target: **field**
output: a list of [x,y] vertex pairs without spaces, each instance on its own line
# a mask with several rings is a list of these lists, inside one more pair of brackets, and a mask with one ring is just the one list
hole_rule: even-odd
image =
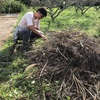
[[[20,52],[18,52],[14,53],[12,45],[13,45],[12,41],[12,37],[11,36],[5,44],[3,48],[0,52],[0,100],[46,100],[47,97],[51,97],[54,98],[58,95],[60,97],[56,100],[72,100],[71,98],[71,94],[66,96],[62,99],[58,99],[64,96],[64,94],[60,94],[61,91],[63,91],[63,88],[68,87],[66,86],[70,84],[64,84],[65,80],[62,80],[62,78],[65,79],[62,72],[65,71],[61,68],[55,69],[54,71],[47,68],[48,72],[44,74],[43,79],[37,79],[38,75],[40,78],[43,73],[45,67],[47,64],[49,65],[47,67],[55,63],[48,63],[48,60],[44,62],[44,61],[48,55],[49,55],[50,59],[55,60],[59,56],[55,56],[55,52],[59,55],[59,52],[63,57],[65,61],[66,57],[60,52],[64,49],[60,48],[55,48],[47,49],[50,47],[48,46],[44,47],[42,52],[41,49],[41,45],[45,44],[41,39],[36,41],[36,42],[31,50],[32,53],[30,53],[27,55],[25,55]],[[66,34],[66,31],[72,33],[72,38],[69,34],[65,36],[68,40],[72,39],[76,43],[75,46],[72,42],[68,41],[68,43],[70,42],[74,49],[76,45],[76,49],[77,51],[80,46],[84,47],[83,52],[86,54],[78,55],[79,58],[84,57],[82,59],[86,57],[87,57],[87,52],[90,54],[89,59],[91,59],[94,61],[99,61],[95,63],[97,64],[91,63],[97,66],[99,66],[100,58],[100,56],[96,55],[95,57],[95,47],[96,47],[98,52],[99,50],[100,44],[96,43],[95,42],[95,38],[92,40],[91,38],[87,38],[88,36],[93,38],[93,36],[95,36],[99,38],[100,34],[100,10],[98,10],[98,11],[93,8],[91,8],[83,15],[82,16],[80,12],[75,12],[74,8],[69,8],[64,11],[56,18],[54,22],[51,22],[50,16],[49,16],[41,21],[41,30],[46,34],[51,34],[51,35],[56,32],[65,32]],[[73,75],[73,79],[79,86],[77,90],[81,87],[83,88],[78,92],[80,97],[80,91],[81,91],[81,94],[83,92],[84,97],[88,97],[90,94],[87,95],[85,91],[85,85],[83,89],[84,84],[80,81],[81,79],[82,78],[89,78],[92,74],[93,77],[88,81],[87,87],[89,86],[92,79],[94,79],[95,83],[98,82],[94,87],[93,83],[90,87],[90,89],[94,89],[92,90],[91,94],[93,91],[92,98],[96,98],[94,92],[96,92],[97,99],[94,100],[100,100],[97,98],[100,98],[99,89],[100,83],[98,73],[88,71],[81,71],[76,68],[74,71],[71,68],[72,74],[69,75]],[[74,33],[82,33],[83,39],[81,36],[83,43],[88,43],[88,46],[85,47],[81,43],[77,37],[79,37]],[[54,78],[52,83],[49,76],[50,75],[53,76],[59,75],[60,72],[61,76],[55,77],[59,79]],[[35,56],[36,57],[40,60],[41,64],[42,65],[38,65],[35,60]],[[85,76],[81,77],[79,81],[76,76],[79,75],[78,72],[83,75]],[[49,45],[55,47],[60,39],[60,37],[55,43]],[[70,62],[72,60],[74,55],[69,55],[68,54]],[[21,12],[20,15],[19,19],[22,17],[25,12]],[[71,46],[66,49],[66,47],[63,48],[70,51]],[[91,55],[93,55],[94,59],[96,56],[96,60],[92,59]],[[50,52],[46,52],[46,50],[50,50],[52,51]],[[70,81],[74,84],[70,76]],[[78,98],[82,98],[79,100],[86,100],[81,97]],[[49,27],[48,21],[50,21],[50,25]],[[36,51],[37,55],[33,55]],[[87,47],[90,49],[90,53],[87,48]],[[78,58],[77,58],[75,63],[75,65],[78,59]],[[46,78],[45,74],[47,74],[48,76]],[[87,77],[84,75],[91,75]],[[95,70],[98,71],[99,67]],[[62,43],[61,41],[60,43],[60,47]],[[92,43],[94,47],[92,49]],[[37,52],[39,48],[40,52]],[[69,71],[65,72],[69,74]],[[63,42],[65,45],[66,43],[67,42]],[[55,59],[52,58],[54,55]],[[58,63],[60,58],[59,58],[57,62]],[[64,41],[63,37],[61,39]],[[43,51],[45,53],[42,55]],[[95,90],[95,86],[96,88],[98,90]],[[59,90],[59,94],[57,91],[58,90]],[[87,34],[86,36],[83,34]],[[51,74],[49,73],[51,70]],[[57,72],[57,74],[53,73]],[[51,100],[55,100],[57,99],[53,99]],[[89,41],[90,43],[86,42]],[[58,50],[61,49],[61,51]],[[47,56],[44,55],[47,54]],[[81,59],[80,62],[82,62]],[[65,64],[64,61],[63,64]],[[31,65],[31,67],[28,66]],[[52,39],[51,42],[53,41]],[[80,43],[79,45],[77,44]],[[52,54],[51,56],[50,53]],[[85,63],[88,64],[90,63]],[[34,67],[37,66],[39,67]],[[42,66],[43,68],[40,67]]]

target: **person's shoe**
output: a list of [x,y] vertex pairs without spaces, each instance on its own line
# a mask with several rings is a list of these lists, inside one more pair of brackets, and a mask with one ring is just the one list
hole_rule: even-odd
[[17,40],[13,40],[15,45],[19,43],[18,42]]
[[27,46],[25,47],[23,47],[21,51],[23,52],[21,53],[25,53],[29,51],[31,49]]
[[35,39],[30,39],[29,43],[31,43],[35,42],[38,38],[33,38]]
[[33,44],[31,43],[35,42],[35,40],[31,40],[30,39],[29,44]]
[[29,52],[27,50],[23,50],[20,52],[24,53]]

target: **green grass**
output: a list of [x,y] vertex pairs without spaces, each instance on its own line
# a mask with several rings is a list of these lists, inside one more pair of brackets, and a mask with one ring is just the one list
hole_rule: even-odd
[[[54,23],[51,23],[50,28],[49,26],[49,31],[55,31],[68,30],[72,30],[84,32],[89,34],[92,35],[96,34],[96,35],[100,34],[100,10],[98,10],[98,11],[93,8],[91,8],[83,15],[82,16],[80,12],[76,13],[74,8],[70,8],[65,10],[56,18]],[[44,29],[46,29],[48,24],[48,21],[50,21],[50,17],[48,15],[48,17],[42,20],[41,25],[41,29],[43,29],[45,31]]]
[[[25,100],[34,100],[34,95],[38,94],[38,92],[40,89],[40,85],[39,83],[34,81],[34,76],[31,80],[27,80],[25,79],[26,73],[24,73],[24,69],[29,65],[28,60],[29,59],[25,59],[25,56],[19,52],[14,54],[13,54],[11,50],[14,48],[12,48],[13,46],[12,39],[8,39],[8,40],[0,51],[0,62],[4,62],[2,63],[0,63],[0,100],[16,100],[17,98],[24,97],[27,99]],[[100,10],[97,11],[93,8],[90,9],[83,15],[82,16],[80,12],[76,13],[74,9],[75,8],[69,8],[64,11],[56,18],[54,24],[53,21],[50,25],[49,30],[47,30],[48,26],[48,21],[50,21],[50,16],[49,16],[46,18],[42,19],[41,24],[41,30],[45,32],[50,31],[63,31],[67,30],[84,32],[90,35],[96,35],[100,34]],[[51,87],[46,83],[43,84],[44,91],[51,91]],[[34,45],[37,47],[44,43],[40,40],[38,40],[38,42]],[[24,12],[31,11],[32,11],[32,9],[30,10],[30,9],[26,11],[21,13],[19,19],[26,13]],[[69,95],[67,99],[70,100],[70,99]],[[59,84],[57,81],[55,84]]]

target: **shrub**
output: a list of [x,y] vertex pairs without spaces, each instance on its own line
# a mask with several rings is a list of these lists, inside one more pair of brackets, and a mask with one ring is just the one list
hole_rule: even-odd
[[3,13],[15,13],[23,11],[25,9],[25,5],[21,3],[18,1],[14,1],[10,4],[8,1],[5,5],[4,3],[4,8],[2,12]]

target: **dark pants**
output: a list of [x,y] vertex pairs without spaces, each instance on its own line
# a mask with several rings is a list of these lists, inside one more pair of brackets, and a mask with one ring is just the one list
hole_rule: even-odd
[[34,33],[28,29],[22,29],[18,31],[18,39],[16,40],[22,40],[23,42],[23,46],[28,46],[28,44],[31,40],[36,38],[40,38],[40,36],[35,33]]

